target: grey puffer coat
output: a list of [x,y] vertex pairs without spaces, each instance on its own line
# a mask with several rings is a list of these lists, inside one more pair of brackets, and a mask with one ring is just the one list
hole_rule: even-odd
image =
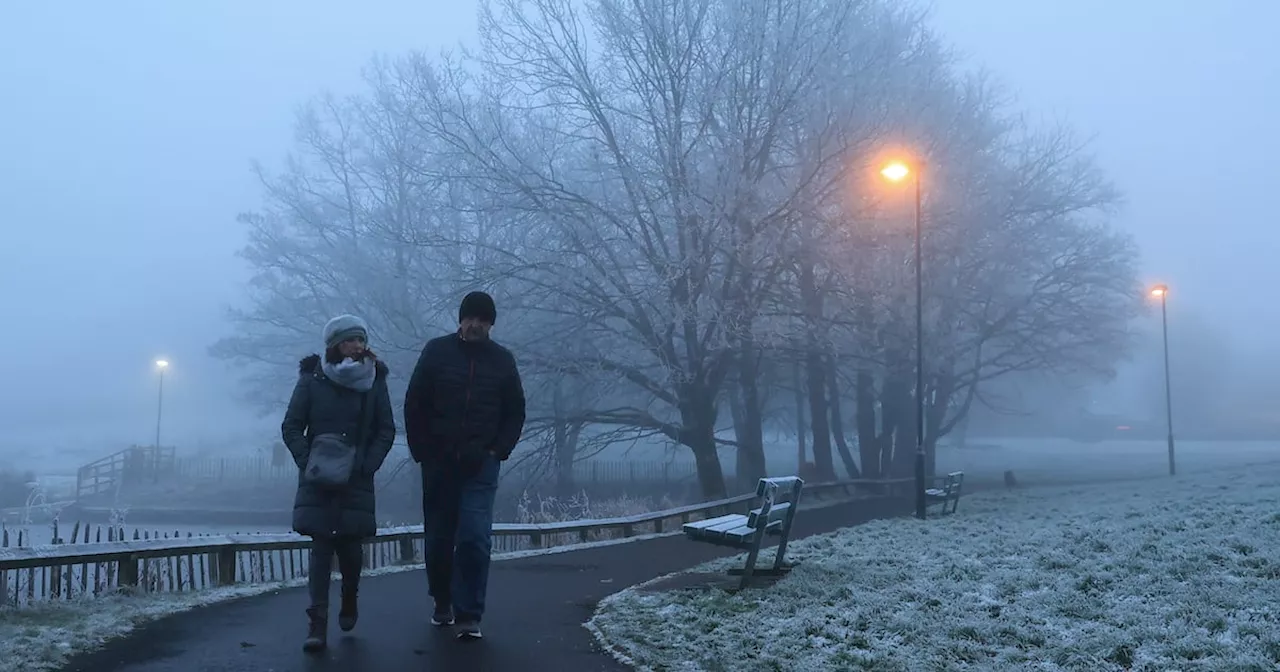
[[[352,536],[365,538],[376,534],[375,475],[393,446],[396,430],[386,379],[389,369],[382,363],[377,361],[374,387],[367,393],[372,404],[371,425],[358,434],[357,429],[362,418],[362,398],[365,394],[333,382],[323,373],[319,355],[311,355],[300,361],[298,379],[282,424],[282,437],[300,472],[293,510],[293,530],[308,536]],[[306,465],[312,436],[333,432],[362,437],[355,469],[348,487],[340,490],[329,490],[302,482],[302,471]]]

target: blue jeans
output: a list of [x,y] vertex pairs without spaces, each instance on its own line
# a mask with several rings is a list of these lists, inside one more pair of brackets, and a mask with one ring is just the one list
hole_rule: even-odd
[[484,611],[492,545],[491,541],[495,499],[502,462],[490,455],[475,474],[461,474],[454,464],[433,464],[424,461],[421,465],[423,496],[425,561],[430,593],[439,611],[452,606],[458,622],[480,621]]

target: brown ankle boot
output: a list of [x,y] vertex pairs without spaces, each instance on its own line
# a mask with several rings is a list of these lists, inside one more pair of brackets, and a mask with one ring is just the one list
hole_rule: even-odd
[[307,652],[319,652],[327,647],[327,606],[312,606],[306,610],[309,621],[307,636],[303,644],[303,650]]
[[350,631],[354,628],[358,620],[357,593],[356,589],[348,589],[344,586],[341,592],[341,605],[338,617],[340,629],[345,632]]

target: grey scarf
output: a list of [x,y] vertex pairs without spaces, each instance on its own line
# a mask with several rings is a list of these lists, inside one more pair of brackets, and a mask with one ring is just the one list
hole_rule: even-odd
[[322,371],[329,379],[338,384],[362,392],[366,392],[372,388],[376,377],[376,361],[371,357],[366,357],[363,361],[357,362],[348,357],[336,365],[326,361],[322,365]]

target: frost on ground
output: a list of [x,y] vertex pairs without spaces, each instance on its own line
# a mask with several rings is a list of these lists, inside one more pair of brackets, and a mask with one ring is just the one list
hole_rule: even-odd
[[0,607],[0,671],[19,670],[26,672],[40,672],[57,669],[73,654],[96,648],[109,639],[127,634],[141,624],[164,616],[207,604],[240,597],[270,592],[302,583],[293,581],[285,583],[247,585],[213,589],[191,593],[173,593],[130,596],[123,594],[46,603],[22,608]]
[[[147,622],[195,608],[235,599],[275,592],[306,585],[306,577],[270,583],[237,585],[184,593],[117,594],[43,603],[19,608],[0,607],[0,671],[42,672],[59,669],[71,655],[95,649],[109,640],[126,635]],[[423,564],[389,566],[364,570],[363,577],[423,569]],[[339,581],[340,577],[335,573],[332,580]]]
[[[916,672],[930,670],[1232,670],[1280,670],[1280,473],[1274,467],[1249,473],[1203,475],[1149,482],[1054,488],[966,496],[956,516],[922,521],[907,519],[880,521],[795,542],[788,555],[802,564],[775,585],[734,594],[706,587],[663,592],[633,587],[604,600],[588,626],[616,655],[643,670],[864,670]],[[720,571],[742,560],[738,558],[705,564],[699,571]]]

